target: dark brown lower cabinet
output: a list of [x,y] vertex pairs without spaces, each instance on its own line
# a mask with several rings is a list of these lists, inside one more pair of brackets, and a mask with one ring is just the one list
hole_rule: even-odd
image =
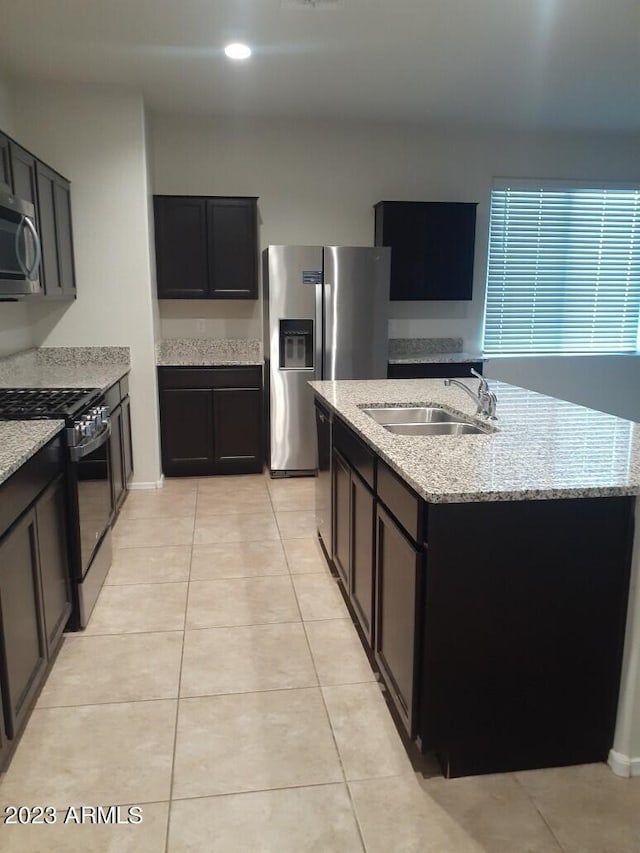
[[67,529],[67,483],[64,474],[63,445],[59,436],[45,446],[0,486],[0,771],[8,758],[25,723],[33,701],[58,647],[71,610],[71,597]]
[[110,413],[111,426],[110,447],[111,476],[112,492],[112,501],[114,510],[118,508],[125,495],[125,484],[123,474],[122,437],[122,415],[121,408],[119,406]]
[[133,473],[133,456],[132,435],[131,412],[130,399],[128,396],[123,399],[121,404],[122,416],[122,456],[123,472],[125,485],[128,483]]
[[395,706],[410,737],[416,736],[418,692],[417,677],[420,646],[419,636],[421,617],[423,556],[379,503],[377,510],[376,531],[376,624],[374,654]]
[[[435,752],[447,777],[605,761],[613,743],[624,642],[634,524],[635,498],[625,497],[450,503],[426,503],[407,483],[369,450],[338,418],[334,418],[332,437],[332,504],[334,531],[332,563],[340,579],[364,643],[373,656],[398,719],[423,752]],[[372,585],[375,589],[375,609],[369,612]]]
[[227,468],[232,472],[242,467],[254,469],[261,464],[261,449],[262,393],[257,389],[245,388],[218,388],[213,390],[213,422],[214,444],[214,462],[218,471]]
[[213,420],[213,399],[211,391],[207,389],[180,388],[160,390],[161,433],[163,472],[168,476],[203,475],[212,474],[214,469]]
[[128,375],[119,380],[105,393],[105,404],[110,409],[111,431],[109,446],[113,511],[116,515],[123,503],[128,492],[128,484],[133,472],[133,462],[130,400],[128,392]]
[[333,536],[333,563],[348,594],[350,586],[350,559],[351,553],[350,538],[351,516],[350,491],[351,471],[349,466],[340,453],[334,448],[333,453],[333,495],[334,513]]
[[392,379],[419,378],[463,378],[472,376],[471,369],[481,374],[483,373],[483,362],[448,362],[444,363],[422,363],[388,364],[387,378]]
[[374,541],[375,519],[375,500],[373,494],[356,473],[352,471],[350,484],[351,488],[351,528],[350,532],[351,544],[351,564],[349,596],[363,631],[369,642],[373,643],[374,575]]
[[2,688],[6,730],[9,738],[14,738],[20,729],[47,665],[47,646],[42,616],[38,538],[36,511],[32,509],[24,515],[6,535],[0,543],[0,603],[2,634]]
[[60,475],[45,491],[36,504],[36,511],[44,623],[48,655],[55,651],[72,609],[68,562],[66,480]]
[[262,384],[262,368],[253,366],[228,368],[218,367],[158,367],[162,457],[163,473],[167,476],[203,476],[221,474],[260,473],[263,467]]

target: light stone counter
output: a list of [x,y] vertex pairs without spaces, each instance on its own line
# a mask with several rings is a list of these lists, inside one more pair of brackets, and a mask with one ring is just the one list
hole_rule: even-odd
[[121,347],[72,348],[56,348],[29,350],[0,360],[0,388],[96,388],[104,391],[129,372],[129,349]]
[[51,439],[64,428],[64,420],[30,420],[28,421],[0,421],[0,484],[4,482]]
[[[486,425],[485,419],[475,417],[475,404],[463,391],[454,387],[445,387],[441,379],[310,382],[317,397],[336,413],[406,482],[426,500],[434,503],[520,500],[635,495],[640,493],[640,425],[609,415],[501,382],[488,382],[498,398],[497,419],[490,434],[455,436],[412,437],[391,434],[361,410],[366,406],[436,405]],[[475,392],[478,382],[470,378],[466,383]]]
[[451,363],[482,362],[486,360],[484,356],[460,351],[454,352],[426,353],[421,355],[389,357],[388,363],[397,365],[402,364],[426,364]]
[[156,346],[156,365],[161,366],[261,366],[263,362],[262,347],[260,340],[228,339],[167,339],[159,342]]

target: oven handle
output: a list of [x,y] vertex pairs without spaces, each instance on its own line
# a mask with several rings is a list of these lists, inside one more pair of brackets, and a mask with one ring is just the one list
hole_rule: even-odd
[[111,434],[111,425],[109,421],[106,426],[102,431],[85,443],[70,448],[70,457],[73,462],[78,461],[88,455],[107,442]]

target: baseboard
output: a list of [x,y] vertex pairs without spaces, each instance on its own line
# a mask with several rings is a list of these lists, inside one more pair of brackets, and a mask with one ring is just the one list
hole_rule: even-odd
[[634,758],[629,757],[611,749],[609,753],[608,762],[609,767],[615,775],[628,778],[631,777],[640,777],[640,757]]
[[162,475],[160,480],[156,481],[146,482],[132,482],[128,484],[128,490],[150,490],[161,489],[163,486],[164,476]]

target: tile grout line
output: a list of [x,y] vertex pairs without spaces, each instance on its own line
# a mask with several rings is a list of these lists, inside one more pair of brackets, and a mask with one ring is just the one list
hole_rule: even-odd
[[556,835],[556,834],[538,805],[535,799],[517,777],[516,771],[512,774],[516,783],[521,789],[538,814],[554,840],[562,853],[567,853],[565,848]]
[[[337,742],[328,707],[326,703],[315,660],[304,621],[296,588],[292,575],[291,583],[300,617],[308,650],[311,660],[314,672],[318,683],[318,689],[324,710],[332,740],[335,749],[343,779],[344,788],[346,791],[353,819],[356,827],[362,850],[366,851],[364,839],[354,806],[346,776],[345,768],[340,750]],[[289,566],[288,559],[285,552],[285,557]]]
[[[189,593],[190,583],[188,583],[183,622],[182,645],[177,684],[177,692],[176,711],[174,729],[174,738],[172,754],[171,772],[169,783],[169,802],[165,840],[165,853],[169,853],[169,844],[172,804],[172,799],[175,770],[175,765],[177,745],[179,712],[180,712],[180,695],[185,646],[186,632],[187,613],[189,602]],[[194,518],[194,526],[192,534],[192,539],[189,563],[189,576],[190,578],[193,555],[193,547],[195,535],[195,515]],[[196,507],[197,505],[197,490],[196,492]]]

